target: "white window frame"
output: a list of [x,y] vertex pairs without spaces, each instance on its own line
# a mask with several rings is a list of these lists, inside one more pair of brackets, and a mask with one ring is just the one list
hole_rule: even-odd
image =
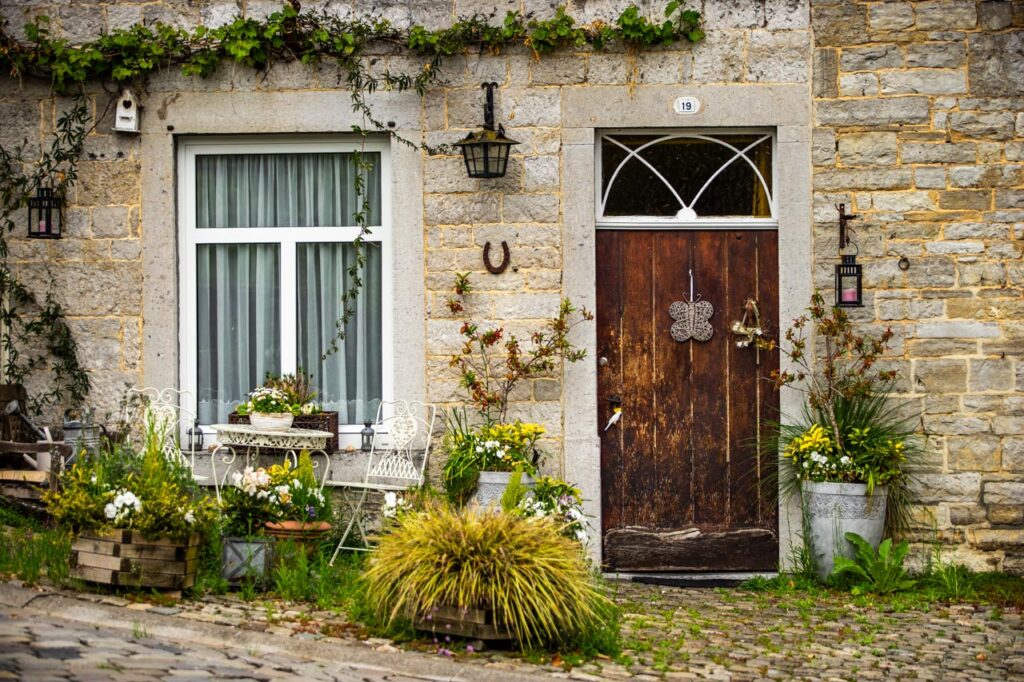
[[[746,128],[706,128],[664,129],[638,128],[601,130],[598,134],[595,149],[595,205],[596,229],[778,229],[777,190],[778,185],[777,150],[777,134],[774,128]],[[711,138],[720,135],[755,135],[768,136],[771,141],[772,191],[767,192],[771,214],[770,218],[748,217],[699,217],[695,220],[685,220],[670,216],[654,216],[638,215],[605,217],[603,213],[605,203],[602,168],[602,152],[605,144],[616,145],[605,138],[621,135],[637,135],[654,136],[655,140],[645,146],[678,137],[686,137],[716,141]],[[709,180],[703,190],[713,189],[714,184]]]
[[[179,365],[180,386],[192,403],[188,408],[198,414],[196,246],[201,244],[256,243],[277,243],[280,249],[279,287],[282,304],[280,325],[281,373],[295,372],[297,359],[296,326],[296,246],[300,243],[352,242],[360,231],[359,226],[240,228],[220,228],[198,229],[196,225],[196,156],[214,154],[328,153],[376,152],[380,154],[381,224],[369,226],[370,232],[363,241],[380,244],[382,260],[381,294],[382,308],[382,401],[393,401],[394,392],[393,299],[393,258],[391,186],[391,168],[388,142],[378,140],[354,141],[334,136],[239,136],[184,137],[178,144],[178,229],[180,318],[179,327]],[[358,447],[361,424],[339,424],[339,446],[343,449],[349,445]],[[205,432],[212,432],[208,425],[203,425]]]

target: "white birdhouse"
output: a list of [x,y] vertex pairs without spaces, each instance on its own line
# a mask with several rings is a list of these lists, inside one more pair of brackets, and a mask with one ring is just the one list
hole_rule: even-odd
[[129,89],[125,89],[118,99],[114,127],[114,131],[129,133],[139,133],[140,116],[139,106],[135,97]]

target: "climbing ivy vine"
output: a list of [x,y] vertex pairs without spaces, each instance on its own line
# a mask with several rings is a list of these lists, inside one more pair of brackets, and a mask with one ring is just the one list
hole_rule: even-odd
[[27,144],[10,149],[0,146],[0,344],[4,354],[3,371],[7,381],[22,384],[37,371],[49,370],[53,377],[48,389],[33,395],[28,410],[37,413],[49,406],[79,406],[89,392],[90,380],[78,359],[78,347],[65,319],[65,311],[48,288],[41,302],[33,292],[16,278],[9,264],[9,248],[7,238],[19,225],[15,218],[40,187],[50,186],[58,196],[64,196],[77,179],[77,166],[88,130],[89,112],[84,98],[79,97],[69,110],[60,116],[50,148],[41,152],[37,163],[26,165]]
[[[78,46],[52,34],[48,17],[41,16],[25,27],[26,41],[18,41],[0,24],[0,66],[13,77],[47,79],[57,93],[66,93],[92,82],[132,85],[163,69],[178,67],[184,75],[208,77],[226,60],[264,72],[277,62],[296,61],[313,65],[327,58],[336,61],[343,70],[352,105],[368,126],[353,126],[353,131],[363,136],[380,131],[405,144],[423,146],[402,138],[375,117],[364,96],[378,90],[415,91],[421,95],[442,77],[444,58],[473,51],[496,52],[514,45],[526,45],[538,57],[560,48],[589,48],[599,50],[618,42],[633,50],[682,41],[697,42],[704,38],[699,12],[683,9],[678,0],[667,3],[662,21],[644,17],[636,6],[627,7],[613,22],[597,20],[582,26],[560,6],[551,19],[538,19],[509,11],[499,23],[491,23],[495,16],[475,15],[434,31],[417,25],[404,32],[382,19],[341,19],[320,11],[302,11],[295,0],[291,0],[279,10],[262,19],[240,17],[220,27],[185,29],[158,22],[116,30]],[[20,175],[16,155],[0,151],[0,183],[3,187],[4,234],[13,229],[10,216],[43,179],[59,176],[62,190],[70,187],[75,179],[75,162],[81,153],[86,115],[81,103],[61,118],[54,149],[27,175]],[[31,330],[45,340],[54,360],[52,369],[60,379],[46,401],[57,401],[66,396],[78,402],[88,393],[88,377],[77,362],[76,347],[64,321],[62,308],[49,295]],[[342,298],[344,314],[336,321],[336,335],[329,343],[327,355],[337,350],[362,284],[363,242],[369,231],[367,224],[368,205],[361,184],[373,165],[357,154],[357,206],[355,218],[361,232],[355,243],[356,263],[348,270],[350,284]],[[393,45],[424,57],[423,67],[411,73],[375,69],[373,60],[366,58],[368,47]],[[4,338],[9,378],[16,380],[39,365],[17,363],[19,356],[8,333]],[[17,302],[26,291],[6,268],[6,243],[0,245],[3,285]],[[8,332],[20,318],[4,309],[2,319]]]

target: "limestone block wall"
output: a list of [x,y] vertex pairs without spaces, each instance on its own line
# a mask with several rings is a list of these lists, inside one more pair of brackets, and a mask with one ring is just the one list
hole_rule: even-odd
[[[462,399],[448,357],[460,346],[459,323],[444,306],[455,272],[471,271],[475,287],[467,312],[525,338],[556,310],[566,263],[564,188],[575,171],[562,148],[567,101],[572,92],[608,87],[666,85],[738,84],[752,88],[765,83],[806,84],[813,103],[814,283],[831,293],[837,241],[836,202],[860,216],[853,224],[865,272],[866,307],[853,313],[872,329],[892,326],[898,335],[889,362],[902,372],[901,395],[921,412],[928,455],[918,474],[922,527],[913,535],[923,553],[934,539],[949,546],[945,555],[978,567],[1024,572],[1024,369],[1024,3],[959,0],[884,2],[849,0],[692,0],[704,16],[707,39],[700,44],[631,52],[566,51],[537,60],[527,49],[451,58],[444,69],[445,84],[431,89],[421,104],[419,129],[404,133],[430,145],[455,142],[482,122],[482,81],[497,81],[496,115],[517,145],[506,179],[470,181],[456,155],[423,153],[423,186],[398,188],[402,200],[423,204],[424,269],[407,273],[426,282],[424,325],[427,399],[447,405]],[[142,260],[141,179],[150,169],[136,138],[113,135],[109,114],[89,137],[79,185],[69,203],[67,237],[54,244],[12,238],[12,259],[38,292],[53,279],[94,378],[93,402],[101,411],[113,409],[124,384],[144,382],[142,308],[147,282],[176,268],[175,253]],[[36,14],[49,14],[56,32],[80,42],[109,29],[157,19],[186,26],[221,24],[237,14],[261,16],[278,8],[278,1],[155,0],[144,2],[11,0],[0,3],[0,15],[17,27]],[[164,72],[150,79],[142,95],[143,117],[161,117],[179,92],[336,93],[337,107],[349,106],[337,68],[280,64],[264,75],[226,64],[206,81]],[[16,84],[0,77],[0,140],[40,142],[53,127],[56,109],[68,104],[37,83]],[[549,17],[555,3],[536,0],[447,0],[443,2],[389,0],[371,5],[398,25],[445,26],[458,16],[516,9]],[[542,422],[549,428],[550,468],[558,471],[565,457],[559,444],[568,397],[554,376],[523,385],[514,397],[513,415]],[[616,17],[629,0],[573,0],[567,10],[581,20]],[[511,268],[499,277],[486,273],[480,256],[484,242],[497,249],[504,239],[512,250]],[[344,16],[366,13],[369,2],[304,0],[303,5]],[[419,60],[382,50],[373,68],[418,68]],[[290,111],[283,107],[257,113],[283,130]],[[101,114],[111,95],[98,89],[89,93],[92,108]],[[658,17],[665,3],[639,0],[642,10]],[[911,267],[900,271],[897,260],[905,255]]]
[[[897,334],[891,362],[902,374],[900,390],[921,413],[927,453],[918,473],[919,529],[913,535],[922,556],[934,541],[946,546],[945,555],[978,567],[1024,572],[1024,238],[1024,2],[883,2],[813,2],[815,128],[813,140],[816,285],[831,292],[837,242],[836,202],[860,217],[852,223],[864,268],[866,307],[855,312],[856,318],[876,328],[891,326]],[[902,256],[910,262],[906,272],[897,267]]]

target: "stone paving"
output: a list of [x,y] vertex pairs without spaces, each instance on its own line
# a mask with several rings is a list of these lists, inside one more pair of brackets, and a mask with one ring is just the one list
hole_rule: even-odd
[[[836,680],[905,679],[934,680],[1024,680],[1024,630],[1020,611],[981,605],[939,605],[903,612],[841,595],[819,597],[750,592],[738,589],[682,589],[614,582],[617,602],[623,607],[624,654],[614,661],[601,657],[570,670],[561,657],[527,660],[503,650],[465,651],[465,643],[446,642],[399,645],[370,637],[341,613],[270,601],[243,602],[232,596],[179,602],[171,607],[131,602],[116,596],[62,592],[65,597],[117,607],[125,614],[160,615],[164,621],[262,633],[282,642],[342,642],[383,657],[399,652],[410,667],[439,656],[457,662],[466,677],[510,676],[597,679],[691,679],[754,680],[777,679]],[[230,654],[202,645],[160,644],[141,635],[129,638],[92,629],[20,619],[16,611],[8,611],[0,621],[0,652],[12,645],[18,653],[0,657],[0,680],[16,671],[37,680],[43,673],[63,679],[118,679],[150,679],[161,674],[175,680],[208,675],[215,678],[237,675],[254,679],[274,679],[291,676],[312,679],[401,679],[376,670],[371,676],[350,667],[330,669],[302,658],[266,658],[254,652]]]
[[173,643],[156,639],[142,626],[137,626],[128,637],[124,632],[96,625],[68,622],[53,615],[26,614],[17,610],[0,611],[0,680],[15,679],[43,682],[50,680],[65,680],[78,682],[170,680],[176,682],[220,680],[257,681],[284,680],[336,680],[344,682],[396,682],[424,678],[380,668],[341,663],[328,664],[301,657],[261,652],[256,646],[243,653],[195,642]]

